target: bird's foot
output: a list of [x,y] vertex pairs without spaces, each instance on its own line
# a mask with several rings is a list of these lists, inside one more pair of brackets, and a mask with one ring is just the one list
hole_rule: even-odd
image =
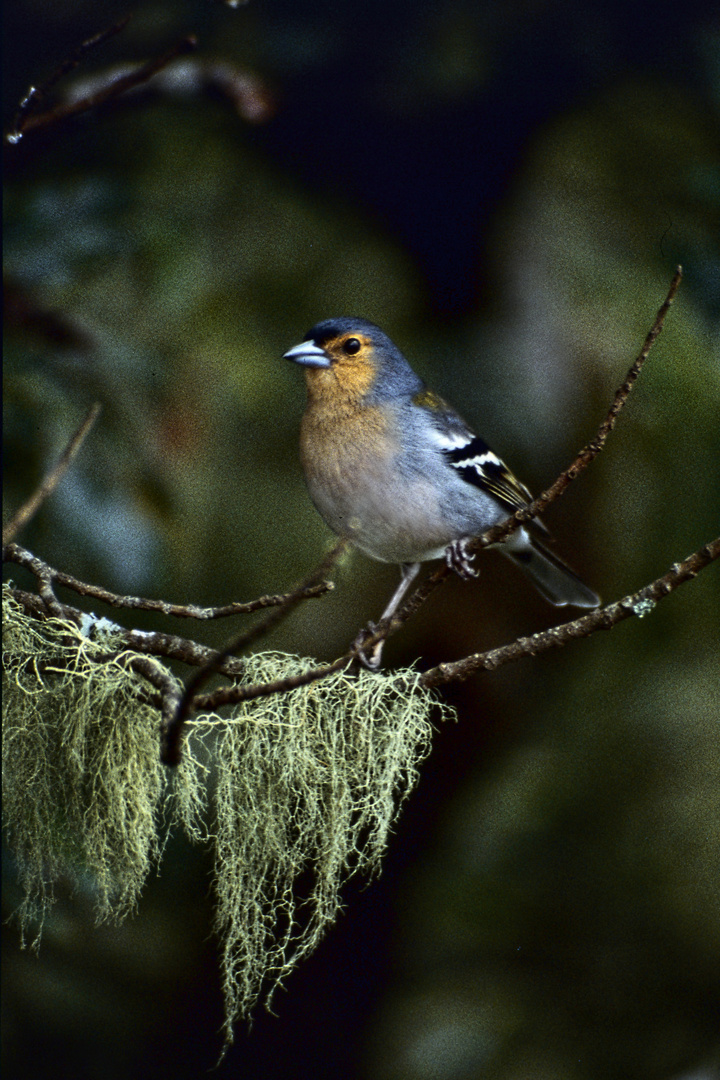
[[472,563],[475,557],[474,554],[468,553],[467,548],[471,538],[464,537],[454,541],[446,547],[445,556],[448,567],[453,570],[462,578],[466,580],[478,576],[478,571],[473,568]]
[[368,652],[367,643],[371,641],[377,630],[377,625],[370,621],[367,627],[360,631],[351,646],[356,652],[357,658],[364,667],[373,672],[377,672],[380,668],[384,639],[374,643]]

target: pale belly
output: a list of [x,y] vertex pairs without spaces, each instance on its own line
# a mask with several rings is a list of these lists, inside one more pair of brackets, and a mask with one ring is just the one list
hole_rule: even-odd
[[444,519],[433,486],[422,476],[398,479],[396,474],[379,468],[361,475],[340,467],[306,475],[309,492],[316,507],[330,528],[339,535],[345,537],[371,557],[386,562],[415,562],[441,557],[448,544],[459,536]]

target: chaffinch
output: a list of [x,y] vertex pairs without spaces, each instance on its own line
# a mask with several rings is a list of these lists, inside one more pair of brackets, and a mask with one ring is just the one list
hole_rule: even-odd
[[[475,576],[466,543],[532,500],[530,492],[447,402],[426,387],[388,336],[377,326],[361,318],[338,318],[320,322],[309,331],[304,341],[283,355],[306,368],[308,399],[301,425],[301,460],[311,499],[330,528],[376,560],[401,564],[402,581],[382,616],[388,618],[399,605],[422,562],[443,557],[462,577]],[[537,537],[548,532],[535,518],[527,527],[519,527],[499,549],[524,572],[542,595],[555,606],[597,607],[601,600]]]

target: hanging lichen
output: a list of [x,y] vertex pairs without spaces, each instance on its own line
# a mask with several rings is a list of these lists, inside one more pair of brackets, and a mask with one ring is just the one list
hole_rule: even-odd
[[[418,673],[406,669],[392,675],[339,673],[330,679],[300,687],[290,693],[238,706],[230,723],[217,717],[198,718],[193,727],[199,736],[215,728],[218,732],[214,755],[218,772],[214,834],[217,902],[216,928],[222,943],[227,1040],[231,1041],[233,1020],[249,1012],[264,987],[267,998],[302,958],[314,949],[341,907],[341,886],[353,872],[378,873],[390,831],[401,804],[418,779],[418,765],[430,750],[430,711],[438,704],[432,694],[418,687]],[[263,682],[295,675],[314,665],[310,660],[279,654],[263,654],[250,658],[243,682]]]
[[[5,591],[3,741],[4,815],[25,896],[19,912],[23,934],[53,899],[53,881],[84,876],[95,885],[98,918],[122,917],[134,909],[149,869],[160,858],[168,825],[181,823],[191,840],[212,843],[215,852],[216,930],[220,937],[226,1010],[225,1041],[232,1041],[232,1025],[265,994],[266,1002],[296,964],[315,947],[340,910],[342,885],[354,872],[377,873],[398,809],[418,779],[418,765],[430,749],[430,714],[438,701],[418,684],[418,673],[407,669],[391,674],[338,672],[328,679],[236,706],[231,716],[197,716],[189,725],[180,766],[170,774],[159,762],[159,711],[147,702],[147,684],[128,668],[129,657],[110,636],[90,641],[72,621],[31,619]],[[258,683],[293,676],[314,666],[314,661],[278,653],[249,657],[243,683]],[[209,777],[214,777],[214,799],[208,797]]]
[[18,913],[23,936],[36,918],[40,927],[59,877],[90,880],[96,893],[98,919],[121,918],[134,909],[153,860],[158,854],[158,812],[165,776],[158,757],[159,713],[146,702],[147,686],[128,666],[130,654],[120,652],[106,633],[96,641],[84,636],[74,621],[55,618],[39,621],[28,617],[4,589],[3,612],[3,816],[25,898]]

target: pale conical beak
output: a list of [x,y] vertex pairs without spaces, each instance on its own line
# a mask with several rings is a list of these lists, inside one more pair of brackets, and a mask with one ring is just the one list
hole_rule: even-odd
[[311,367],[326,368],[330,367],[331,361],[323,349],[310,340],[308,340],[292,348],[284,354],[284,357],[305,366]]

